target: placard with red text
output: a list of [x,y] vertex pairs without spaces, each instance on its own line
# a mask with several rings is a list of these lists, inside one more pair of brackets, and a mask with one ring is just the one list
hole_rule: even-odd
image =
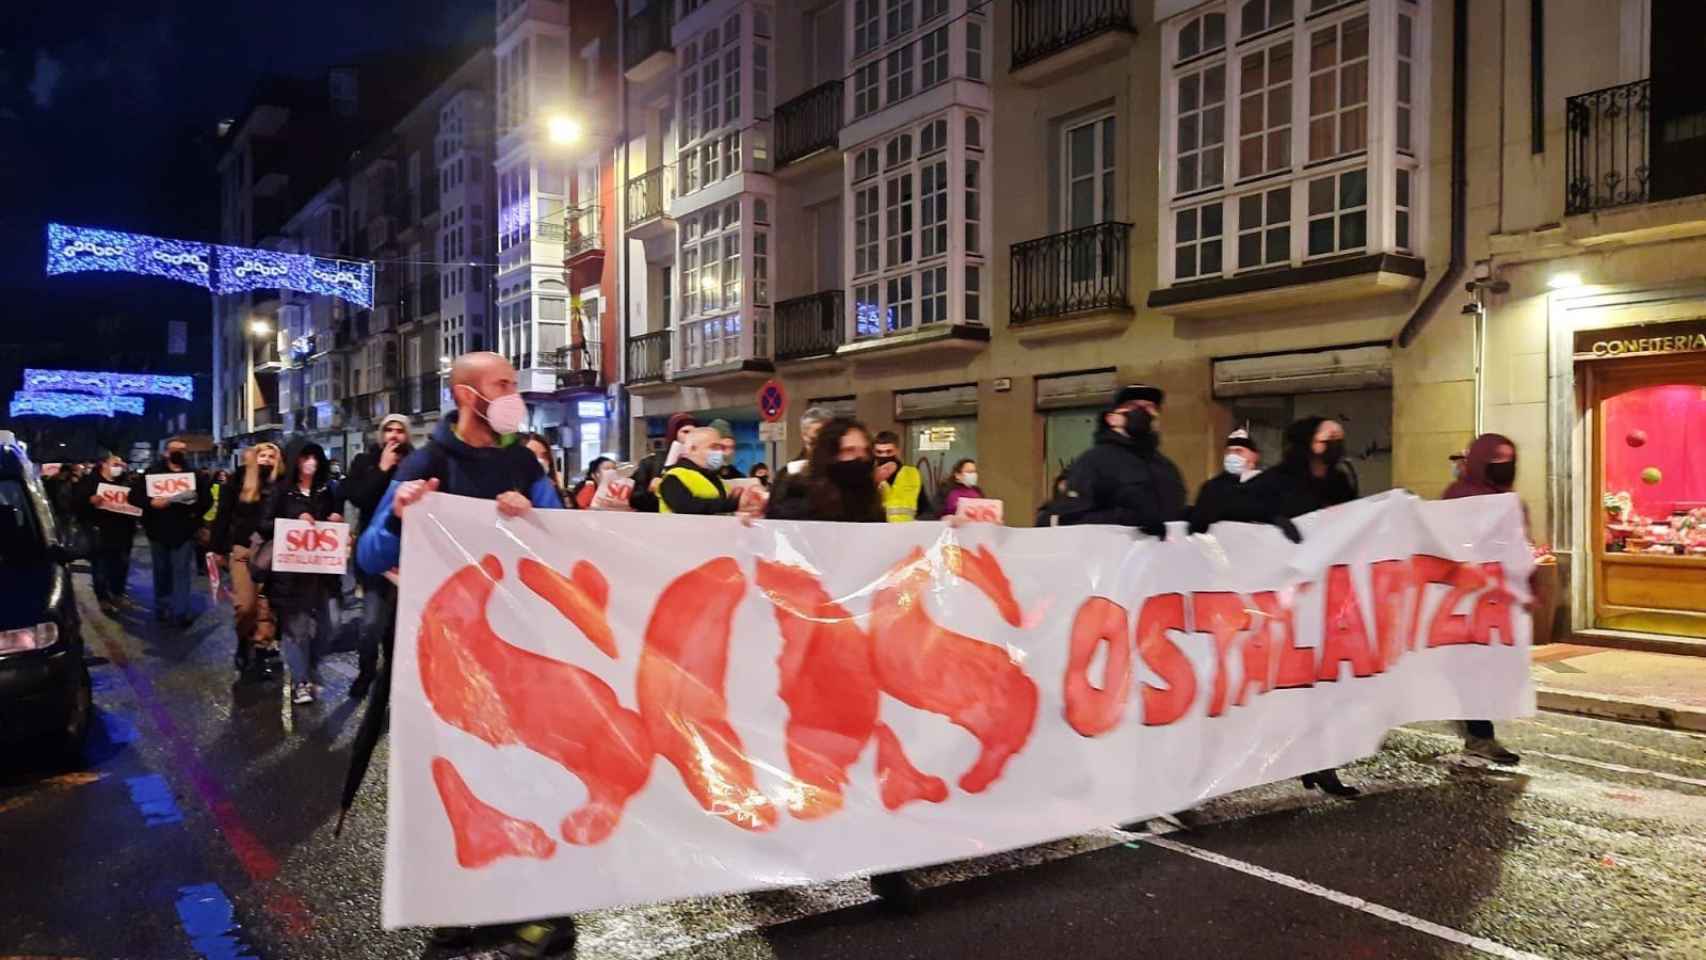
[[1396,491],[1299,518],[1300,545],[1267,526],[1232,524],[1162,542],[1113,525],[1018,529],[995,525],[813,523],[542,509],[506,520],[492,502],[431,494],[405,514],[395,652],[383,917],[386,925],[472,925],[895,871],[1022,847],[1192,806],[1212,796],[1345,763],[1376,751],[1386,730],[1412,721],[1516,717],[1533,712],[1527,583],[1534,564],[1514,494],[1426,502]]
[[192,500],[196,497],[196,475],[186,471],[145,475],[145,492],[147,497],[151,499]]
[[347,523],[319,522],[280,519],[275,522],[272,552],[272,568],[274,572],[297,573],[313,573],[341,575],[345,570],[350,551],[350,529]]
[[140,516],[143,512],[129,503],[130,488],[121,485],[105,483],[98,483],[96,489],[97,509],[132,516]]
[[956,503],[956,515],[972,522],[1000,524],[1004,522],[1004,501],[996,499],[961,497]]

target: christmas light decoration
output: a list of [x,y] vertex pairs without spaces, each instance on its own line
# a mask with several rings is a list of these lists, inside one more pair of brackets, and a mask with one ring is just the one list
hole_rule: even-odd
[[140,412],[141,398],[117,398],[101,395],[23,390],[13,394],[9,406],[12,417],[35,415],[63,418],[79,416],[96,416],[111,417],[115,411],[114,399],[122,399],[135,402],[135,410],[128,402],[122,412]]
[[366,261],[351,261],[241,247],[211,245],[96,228],[48,224],[47,273],[53,275],[86,271],[107,271],[159,276],[196,284],[221,295],[264,288],[278,288],[339,297],[363,307],[372,307],[374,265]]
[[144,413],[145,405],[144,398],[138,396],[114,395],[110,398],[112,412],[116,414],[121,413],[131,414],[140,416]]
[[192,377],[138,373],[117,373],[26,368],[24,372],[23,385],[25,391],[50,392],[60,391],[106,395],[139,395],[167,397],[189,401],[194,399]]

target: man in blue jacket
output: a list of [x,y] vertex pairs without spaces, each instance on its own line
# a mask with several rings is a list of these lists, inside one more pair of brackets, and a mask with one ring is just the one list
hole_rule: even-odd
[[501,516],[518,517],[533,507],[562,508],[562,500],[531,452],[521,443],[519,435],[526,418],[526,405],[518,391],[516,370],[505,358],[493,352],[468,353],[456,359],[451,372],[452,391],[457,407],[456,417],[441,419],[428,443],[404,460],[375,509],[374,518],[358,541],[357,562],[363,571],[376,577],[396,567],[401,554],[402,513],[433,491],[496,501]]
[[[461,355],[452,366],[451,387],[457,407],[456,416],[441,419],[426,445],[410,454],[399,466],[357,544],[357,564],[369,576],[382,576],[397,567],[400,558],[403,513],[434,491],[495,501],[501,516],[514,518],[535,507],[561,509],[562,500],[532,452],[519,439],[528,411],[518,390],[516,369],[496,353],[482,352]],[[533,956],[566,956],[576,939],[573,918],[565,917],[528,922],[499,934]],[[446,948],[486,942],[496,931],[452,928],[434,932],[435,943]],[[370,715],[382,718],[388,709],[391,651],[387,648],[374,701],[369,706]],[[362,737],[371,730],[375,740],[381,724],[364,718]],[[352,782],[359,782],[359,773],[352,772]]]

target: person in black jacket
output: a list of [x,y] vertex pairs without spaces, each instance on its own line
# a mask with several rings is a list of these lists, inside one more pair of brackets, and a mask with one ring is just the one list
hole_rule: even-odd
[[665,449],[655,452],[642,459],[633,475],[634,487],[630,499],[630,507],[637,512],[660,512],[661,501],[657,491],[665,473],[673,464],[666,463],[670,447],[678,441],[684,444],[688,432],[699,427],[698,421],[690,414],[677,412],[668,419],[665,437]]
[[[399,466],[413,451],[409,441],[409,422],[406,416],[391,414],[380,420],[378,447],[365,450],[353,460],[347,477],[340,486],[340,495],[346,504],[359,512],[358,526],[351,531],[356,538],[373,522],[375,513]],[[383,636],[389,634],[394,626],[396,596],[394,587],[386,577],[367,575],[357,570],[355,576],[362,589],[362,615],[359,627],[359,671],[349,690],[351,700],[365,697],[376,675]]]
[[1160,437],[1158,429],[1165,393],[1158,387],[1134,384],[1120,389],[1109,409],[1103,412],[1093,447],[1077,458],[1067,472],[1066,491],[1053,511],[1059,525],[1110,524],[1133,527],[1158,538],[1165,535],[1165,522],[1186,519],[1186,495],[1182,477],[1174,463],[1159,451]]
[[215,518],[209,547],[227,570],[232,597],[236,639],[234,665],[240,671],[246,671],[258,665],[253,656],[255,636],[263,620],[256,580],[250,562],[263,537],[274,489],[284,475],[283,455],[277,444],[262,442],[243,451],[244,467],[235,478],[227,480],[221,487],[221,506]]
[[[1294,543],[1302,541],[1293,521],[1297,517],[1358,498],[1358,490],[1351,474],[1344,466],[1344,429],[1338,422],[1313,415],[1294,422],[1283,433],[1281,463],[1239,487],[1234,493],[1214,505],[1214,511],[1193,516],[1193,529],[1200,525],[1203,530],[1218,520],[1275,524]],[[1302,776],[1303,786],[1341,797],[1355,796],[1361,791],[1342,782],[1333,768]]]
[[156,619],[161,622],[175,619],[177,626],[188,626],[193,620],[191,609],[191,588],[194,582],[195,536],[211,503],[208,487],[198,478],[194,479],[194,493],[174,498],[147,497],[146,475],[180,473],[195,477],[188,464],[186,442],[176,438],[167,442],[165,459],[153,463],[131,488],[130,503],[143,510],[142,526],[150,543]]
[[835,418],[820,424],[808,453],[807,465],[792,476],[790,488],[794,493],[784,499],[770,499],[765,516],[772,519],[870,523],[885,523],[887,519],[875,478],[871,439],[863,424],[847,418]]
[[94,471],[85,476],[74,490],[72,501],[85,524],[94,534],[94,547],[90,560],[93,590],[100,607],[107,615],[117,617],[119,602],[125,598],[136,520],[134,516],[101,508],[98,487],[102,483],[129,488],[131,481],[127,474],[125,461],[115,454],[109,454]]
[[[329,644],[335,623],[333,607],[339,588],[339,578],[325,573],[288,573],[273,571],[269,577],[267,593],[270,603],[280,618],[283,653],[295,686],[293,702],[299,704],[311,703],[318,697],[316,644]],[[270,535],[277,519],[341,522],[343,518],[331,486],[328,457],[317,443],[303,443],[281,481],[274,489],[264,525]]]
[[1191,511],[1192,532],[1201,532],[1207,528],[1199,520],[1221,513],[1223,501],[1237,494],[1243,485],[1259,476],[1260,449],[1245,429],[1236,429],[1226,438],[1223,462],[1223,471],[1208,480],[1200,487]]

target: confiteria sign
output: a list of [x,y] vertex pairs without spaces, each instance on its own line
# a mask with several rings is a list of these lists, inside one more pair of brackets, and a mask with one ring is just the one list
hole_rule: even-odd
[[1699,352],[1706,353],[1706,318],[1685,321],[1639,325],[1604,329],[1579,330],[1574,333],[1574,355],[1576,360],[1586,360]]

